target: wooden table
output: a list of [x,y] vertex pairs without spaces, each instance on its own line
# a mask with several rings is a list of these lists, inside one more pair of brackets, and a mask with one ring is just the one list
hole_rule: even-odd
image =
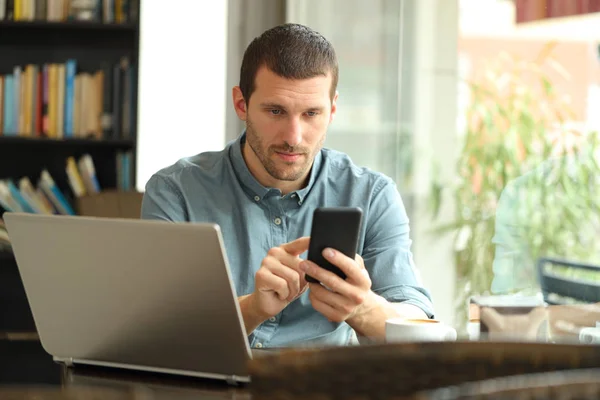
[[190,378],[114,369],[78,366],[74,368],[68,368],[56,363],[52,359],[43,349],[38,340],[12,340],[0,339],[0,400],[26,399],[47,400],[70,399],[68,400],[90,399],[122,400],[129,399],[212,399],[251,399],[248,386],[230,386],[223,382],[196,378]]
[[429,391],[466,383],[510,376],[562,371],[593,369],[596,377],[600,368],[600,346],[520,342],[427,342],[320,349],[292,349],[255,358],[251,363],[252,383],[240,386],[230,386],[221,381],[116,369],[82,366],[67,368],[54,362],[41,346],[38,340],[0,340],[0,400],[23,399],[47,400],[64,399],[134,399],[138,400],[179,399],[295,399],[383,399],[414,396],[423,400]]

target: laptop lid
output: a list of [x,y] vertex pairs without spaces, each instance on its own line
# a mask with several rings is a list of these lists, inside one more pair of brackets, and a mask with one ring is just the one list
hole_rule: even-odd
[[57,359],[89,364],[108,365],[247,381],[247,361],[251,355],[243,322],[230,274],[220,229],[216,224],[175,223],[159,221],[13,213],[5,213],[4,218],[23,283],[42,345],[46,351]]

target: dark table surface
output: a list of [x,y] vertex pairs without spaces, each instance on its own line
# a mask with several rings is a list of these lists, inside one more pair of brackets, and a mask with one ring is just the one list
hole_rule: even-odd
[[0,338],[0,399],[5,400],[22,399],[49,400],[67,399],[71,400],[88,399],[104,399],[108,400],[119,399],[153,400],[164,399],[251,399],[248,385],[232,386],[220,381],[196,378],[191,378],[107,368],[78,366],[69,368],[55,362],[43,349],[38,340],[9,340]]

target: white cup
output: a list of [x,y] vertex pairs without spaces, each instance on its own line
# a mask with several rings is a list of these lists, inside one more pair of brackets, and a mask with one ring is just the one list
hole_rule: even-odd
[[437,320],[425,319],[413,319],[395,318],[386,320],[385,327],[386,342],[390,343],[395,342],[439,341],[454,341],[458,338],[456,330]]
[[588,328],[584,328],[580,330],[579,339],[581,343],[586,344],[600,344],[600,328],[598,327],[590,327]]

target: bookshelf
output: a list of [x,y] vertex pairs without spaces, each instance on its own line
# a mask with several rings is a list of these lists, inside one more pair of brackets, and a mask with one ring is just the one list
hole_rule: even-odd
[[139,25],[132,23],[112,23],[81,21],[41,21],[26,21],[0,20],[0,32],[18,32],[24,30],[38,29],[47,32],[52,30],[57,31],[66,31],[70,30],[85,31],[106,31],[122,32],[126,31],[135,32]]
[[[18,188],[20,179],[26,176],[37,190],[42,170],[47,170],[71,207],[77,211],[76,193],[67,174],[67,159],[72,156],[76,161],[86,154],[91,156],[97,181],[101,190],[135,190],[135,157],[137,145],[137,83],[139,52],[139,0],[99,0],[83,2],[71,0],[0,0],[0,33],[0,183],[11,179]],[[13,256],[6,241],[0,239],[0,331],[31,331],[35,329]],[[87,10],[71,9],[72,5],[91,4],[95,5]],[[11,76],[12,90],[7,90],[7,76]],[[1,215],[6,210],[0,205],[0,228],[2,228]],[[128,159],[124,165],[123,154]]]
[[[71,156],[78,160],[83,154],[89,154],[92,158],[100,189],[135,189],[135,157],[137,141],[137,83],[139,40],[139,0],[97,0],[93,18],[79,21],[69,8],[69,0],[8,0],[0,3],[14,10],[4,10],[4,19],[0,20],[0,76],[12,76],[14,86],[15,69],[19,67],[20,83],[33,91],[28,100],[18,99],[21,110],[34,106],[27,116],[13,117],[7,127],[6,114],[15,115],[5,107],[7,100],[15,100],[6,96],[6,77],[2,83],[2,114],[0,132],[0,180],[10,178],[16,183],[22,177],[28,177],[35,186],[43,169],[47,169],[57,186],[74,207],[76,196],[70,184],[66,171],[66,159]],[[128,153],[127,171],[118,171],[117,154]],[[34,4],[34,9],[23,13],[15,20],[17,3],[25,4]],[[62,66],[56,70],[55,90],[48,89],[43,85],[52,86],[51,66]],[[52,105],[42,90],[48,90],[48,97],[57,99],[56,87],[61,87],[61,98]],[[128,174],[128,184],[120,187],[117,173]],[[69,91],[69,61],[75,68]],[[46,18],[35,9],[40,3],[44,4]],[[123,7],[123,12],[116,13],[117,4]],[[28,65],[37,67],[28,75]],[[86,76],[75,85],[76,76]],[[112,119],[112,126],[107,125],[107,115]],[[39,102],[43,98],[39,111],[34,103]],[[55,128],[47,128],[46,119],[50,120],[49,124]],[[57,7],[61,9],[51,11],[49,7]],[[106,6],[114,8],[107,13]],[[81,90],[79,98],[75,90]]]
[[91,154],[100,186],[104,189],[117,189],[117,177],[116,152],[120,150],[124,152],[130,150],[135,147],[135,141],[124,139],[93,139],[81,138],[63,139],[12,137],[2,136],[0,140],[0,171],[3,177],[14,177],[16,182],[21,176],[28,176],[34,184],[37,180],[42,168],[47,168],[56,183],[66,196],[72,201],[74,196],[67,180],[65,168],[67,158],[72,155],[77,159],[84,154]]

